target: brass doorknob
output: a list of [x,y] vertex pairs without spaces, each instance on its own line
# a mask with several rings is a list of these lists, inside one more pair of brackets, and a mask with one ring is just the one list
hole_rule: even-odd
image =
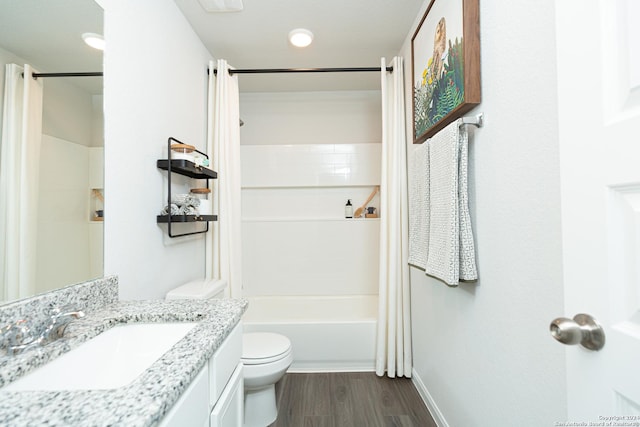
[[590,315],[581,313],[576,315],[573,319],[560,317],[552,321],[550,325],[550,332],[553,338],[564,344],[571,345],[579,344],[590,350],[598,351],[604,347],[605,341],[605,334],[601,325]]

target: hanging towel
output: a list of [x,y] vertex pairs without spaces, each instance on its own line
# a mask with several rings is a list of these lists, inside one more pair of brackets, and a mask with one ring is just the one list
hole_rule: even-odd
[[475,252],[468,205],[467,182],[468,147],[468,136],[465,128],[460,126],[461,119],[450,124],[429,140],[429,163],[430,213],[428,255],[425,272],[452,286],[457,286],[460,280],[470,281],[478,279],[475,261]]
[[409,186],[409,254],[408,263],[423,270],[426,270],[429,239],[429,222],[430,218],[429,211],[429,143],[425,142],[414,149],[412,156],[412,165]]
[[468,134],[465,126],[461,126],[462,122],[460,118],[458,121],[460,154],[459,163],[459,209],[460,231],[460,266],[459,281],[474,281],[478,279],[475,252],[475,247],[468,202]]

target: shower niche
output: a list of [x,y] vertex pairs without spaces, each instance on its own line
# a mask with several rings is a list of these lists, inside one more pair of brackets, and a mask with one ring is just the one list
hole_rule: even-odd
[[104,188],[90,188],[90,206],[89,208],[90,216],[89,220],[93,222],[102,222],[104,219]]
[[[186,194],[173,194],[172,181],[172,175],[176,174],[196,180],[206,180],[206,188],[209,188],[209,180],[218,178],[216,172],[207,167],[209,163],[208,155],[170,136],[167,142],[167,159],[157,159],[157,168],[167,171],[167,189],[166,212],[157,216],[157,224],[167,224],[167,231],[170,238],[205,233],[209,230],[209,222],[217,220],[217,215],[207,214],[200,214],[192,209],[184,209],[180,204]],[[176,233],[174,224],[205,223],[205,229]]]

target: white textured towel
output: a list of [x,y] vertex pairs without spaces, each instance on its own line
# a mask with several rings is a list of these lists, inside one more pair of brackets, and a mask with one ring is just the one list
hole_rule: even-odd
[[458,120],[460,156],[459,161],[459,200],[460,243],[460,261],[459,280],[464,281],[474,281],[478,279],[475,252],[475,248],[468,202],[468,134],[466,128],[461,126],[461,120]]
[[425,270],[427,262],[429,235],[429,144],[426,142],[417,146],[413,152],[412,159],[411,178],[409,184],[409,254],[408,260],[409,264]]
[[468,205],[467,183],[468,137],[465,127],[460,127],[460,119],[450,124],[429,140],[429,210],[430,214],[428,244],[428,254],[425,272],[452,286],[457,286],[460,280],[471,281],[477,279],[474,245]]

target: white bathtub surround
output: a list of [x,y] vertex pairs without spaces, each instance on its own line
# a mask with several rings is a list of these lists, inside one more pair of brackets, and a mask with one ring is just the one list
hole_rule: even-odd
[[[243,215],[243,290],[245,296],[301,296],[368,295],[377,293],[379,244],[379,219],[344,219],[344,203],[351,198],[355,206],[362,204],[372,190],[380,181],[380,143],[360,144],[243,145],[241,149],[243,177],[242,203]],[[370,201],[370,206],[379,207],[379,196]]]
[[207,243],[209,258],[207,264],[214,263],[207,271],[207,277],[218,277],[228,280],[231,297],[239,297],[242,293],[242,266],[241,261],[242,251],[241,228],[241,186],[239,92],[237,76],[229,76],[229,66],[225,60],[219,59],[215,65],[218,74],[213,74],[214,62],[210,61],[209,87],[208,104],[213,113],[208,119],[208,139],[209,151],[213,157],[213,169],[219,173],[218,179],[213,181],[213,191],[214,209],[220,219],[212,224],[213,232],[208,234]]
[[411,377],[412,365],[411,350],[410,297],[410,284],[408,260],[408,198],[406,157],[405,109],[403,79],[403,62],[401,57],[395,57],[390,63],[394,70],[391,74],[386,72],[386,61],[383,57],[381,61],[382,115],[382,153],[380,247],[378,327],[376,349],[376,375],[383,376],[386,370],[388,377],[402,376]]
[[468,137],[466,129],[459,118],[440,131],[429,140],[429,215],[429,230],[426,273],[440,279],[450,286],[458,286],[459,281],[477,281],[474,244],[469,213],[467,187]]
[[322,218],[296,219],[273,219],[264,218],[252,220],[247,219],[243,221],[244,291],[246,296],[279,296],[352,295],[375,294],[377,290],[377,264],[379,249],[379,219],[347,219],[343,218],[331,219]]
[[36,282],[36,251],[40,149],[42,128],[43,94],[42,79],[36,80],[30,77],[35,70],[27,64],[22,67],[16,64],[7,64],[6,69],[2,135],[0,163],[0,237],[0,284],[5,284],[0,300],[11,300],[28,296],[34,294]]
[[[242,161],[242,189],[296,188],[309,187],[371,186],[366,190],[363,199],[353,195],[349,197],[357,207],[366,200],[366,196],[380,181],[381,144],[377,143],[345,143],[303,144],[295,144],[243,145],[241,149]],[[345,199],[340,202],[340,217],[344,217],[344,209]]]

